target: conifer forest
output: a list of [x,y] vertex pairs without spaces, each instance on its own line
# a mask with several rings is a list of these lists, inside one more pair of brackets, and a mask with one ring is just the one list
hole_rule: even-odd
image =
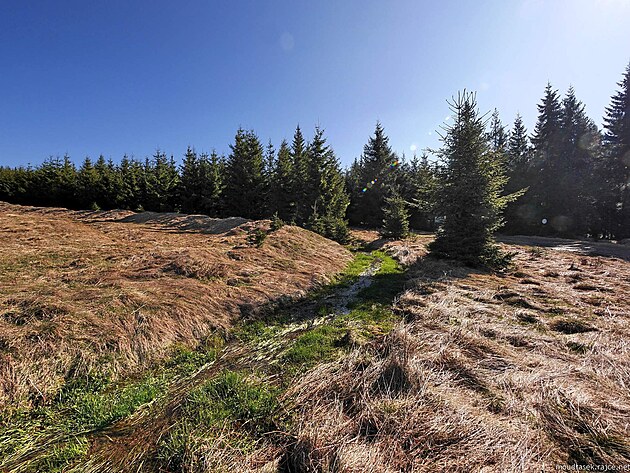
[[[65,207],[72,209],[119,209],[202,214],[214,217],[238,216],[253,219],[277,217],[340,241],[347,239],[347,224],[379,228],[386,222],[404,229],[434,230],[441,213],[438,203],[439,190],[449,179],[442,150],[427,150],[411,157],[401,156],[392,150],[383,124],[377,123],[362,152],[347,169],[343,169],[322,128],[316,127],[309,139],[298,125],[291,138],[278,144],[266,143],[252,130],[237,130],[227,156],[196,152],[192,146],[186,150],[179,166],[174,158],[157,149],[150,158],[138,159],[124,156],[118,161],[87,157],[76,163],[70,156],[52,157],[36,167],[0,167],[0,200],[24,205]],[[534,130],[526,129],[519,114],[509,125],[497,110],[480,116],[477,127],[479,153],[495,163],[485,171],[493,175],[497,188],[496,197],[514,196],[505,203],[501,223],[492,229],[511,234],[519,234],[623,240],[630,237],[630,71],[628,64],[611,99],[601,128],[587,115],[576,91],[570,87],[563,95],[548,83],[537,107],[538,115]],[[468,192],[464,186],[451,192]]]

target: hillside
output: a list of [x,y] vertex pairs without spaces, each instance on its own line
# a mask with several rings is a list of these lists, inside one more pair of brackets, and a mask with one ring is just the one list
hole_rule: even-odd
[[85,376],[95,371],[114,379],[146,368],[172,351],[174,343],[194,348],[215,330],[225,331],[237,320],[267,305],[300,297],[344,268],[351,257],[349,252],[339,245],[301,228],[286,226],[269,234],[260,248],[247,240],[257,227],[269,231],[269,221],[249,222],[243,219],[211,219],[207,217],[113,211],[107,212],[80,212],[19,206],[0,203],[0,406],[29,406],[46,403],[68,378]]

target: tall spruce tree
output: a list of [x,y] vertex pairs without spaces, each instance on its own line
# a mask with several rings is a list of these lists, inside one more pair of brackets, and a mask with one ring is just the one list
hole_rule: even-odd
[[562,127],[562,107],[558,93],[548,82],[542,102],[538,106],[539,113],[532,140],[534,148],[532,160],[532,181],[527,196],[526,202],[528,206],[528,222],[529,231],[541,234],[557,233],[556,227],[562,229],[564,224],[558,203],[559,199],[557,185],[560,178],[561,167]]
[[63,160],[58,157],[55,158],[51,157],[43,162],[33,173],[33,184],[30,190],[34,201],[37,205],[52,206],[73,206],[75,189],[76,171],[69,158],[66,155]]
[[389,139],[385,134],[384,129],[381,124],[377,122],[374,135],[369,138],[357,166],[356,185],[351,188],[351,206],[348,213],[350,220],[354,224],[362,224],[374,227],[381,226],[383,219],[383,209],[385,202],[385,198],[391,194],[396,178],[396,167],[397,159],[389,144]]
[[509,202],[505,210],[505,231],[509,233],[527,232],[535,216],[526,203],[528,186],[530,185],[532,178],[531,158],[532,150],[527,131],[524,125],[521,115],[517,114],[508,139],[506,154],[506,172],[509,179],[505,187],[505,193],[509,195],[524,189],[524,194],[522,198]]
[[178,191],[179,197],[179,202],[182,212],[187,213],[196,213],[201,211],[202,185],[200,171],[201,171],[200,160],[194,149],[189,146],[186,151],[180,173],[181,174]]
[[506,164],[509,171],[513,171],[512,170],[523,166],[527,166],[531,157],[531,147],[527,131],[524,125],[521,115],[517,114],[511,131],[509,135],[507,147],[507,153],[508,159]]
[[434,229],[435,213],[435,204],[437,185],[437,172],[435,166],[430,163],[427,154],[423,153],[421,157],[414,156],[407,167],[405,164],[404,172],[407,176],[407,188],[403,195],[409,204],[409,220],[410,226],[416,229],[428,231]]
[[292,162],[293,176],[291,193],[292,195],[291,200],[293,204],[291,220],[298,224],[304,224],[308,218],[310,210],[308,207],[307,195],[308,167],[307,147],[299,125],[298,125],[294,133],[290,153]]
[[111,209],[115,207],[116,201],[116,194],[118,190],[115,187],[115,178],[114,176],[115,170],[112,162],[108,162],[103,155],[100,155],[94,165],[94,168],[97,176],[96,187],[96,201],[100,209]]
[[283,221],[290,221],[293,217],[293,209],[296,204],[292,201],[293,193],[292,195],[294,177],[293,164],[289,147],[287,141],[283,140],[280,145],[272,176],[272,213],[276,213]]
[[488,140],[493,151],[501,152],[505,152],[508,144],[508,134],[500,119],[498,110],[495,108],[491,116],[488,134]]
[[502,224],[501,213],[509,198],[500,196],[507,179],[504,174],[502,160],[490,149],[485,132],[484,122],[478,111],[475,95],[465,91],[457,96],[450,104],[453,118],[453,124],[445,128],[446,133],[443,137],[443,145],[438,154],[444,160],[438,197],[438,209],[444,220],[437,233],[436,239],[430,245],[430,250],[433,255],[460,260],[468,265],[479,266],[503,267],[508,261],[508,257],[500,251],[493,238],[493,234]]
[[227,215],[258,219],[264,215],[264,154],[262,145],[254,132],[239,129],[236,134],[234,144],[230,145],[231,151],[226,164],[225,175],[225,186],[222,199]]
[[77,178],[77,198],[79,206],[84,209],[98,208],[99,204],[98,203],[99,198],[97,188],[99,177],[90,158],[86,157],[78,171]]
[[159,212],[170,212],[175,210],[177,190],[179,183],[179,174],[173,157],[168,158],[165,152],[158,150],[153,156],[153,160],[146,159],[144,169],[144,201],[143,205],[144,209]]
[[16,188],[15,178],[17,174],[17,169],[13,169],[9,167],[0,166],[0,201],[13,202],[16,197],[15,186]]
[[630,238],[630,62],[617,86],[621,88],[612,96],[610,105],[606,109],[604,120],[605,132],[603,138],[604,151],[602,160],[598,167],[598,173],[600,185],[598,190],[600,214],[602,215],[604,236],[619,239]]
[[224,209],[222,199],[222,195],[224,187],[225,164],[225,160],[222,156],[220,158],[214,150],[209,156],[205,152],[200,156],[199,169],[200,193],[200,212],[213,217],[218,217],[224,215]]
[[127,155],[124,155],[119,166],[120,181],[121,185],[119,193],[118,206],[125,209],[136,210],[140,204],[140,186],[139,182],[141,170],[141,163],[134,159],[129,159]]
[[555,229],[568,236],[590,233],[596,226],[594,191],[594,174],[595,162],[599,158],[600,142],[599,132],[594,122],[586,116],[584,104],[577,99],[574,89],[570,87],[562,102],[562,112],[561,123],[562,137],[560,157],[560,162],[558,167],[559,179],[557,183],[557,212],[565,221],[563,227]]
[[273,178],[276,165],[276,154],[275,149],[271,140],[269,140],[264,152],[263,167],[263,177],[262,194],[264,205],[263,214],[266,216],[270,216],[274,214],[275,199],[274,194],[275,190],[273,187]]
[[64,155],[62,162],[58,170],[56,195],[57,205],[68,208],[77,208],[76,194],[77,176],[77,171],[75,166],[68,155]]
[[345,241],[348,236],[348,231],[345,216],[349,201],[345,186],[345,181],[338,161],[332,149],[327,145],[323,129],[316,127],[313,139],[309,144],[307,149],[308,165],[306,175],[306,206],[310,211],[306,221],[308,227],[327,237],[340,241]]

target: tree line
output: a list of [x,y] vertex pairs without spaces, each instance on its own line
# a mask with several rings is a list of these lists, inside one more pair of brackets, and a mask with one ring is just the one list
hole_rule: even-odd
[[161,151],[142,161],[124,156],[118,164],[101,156],[95,162],[86,157],[78,169],[68,156],[48,159],[38,167],[0,167],[0,200],[29,205],[66,207],[72,209],[126,209],[142,211],[200,213],[215,217],[239,216],[254,219],[258,219],[275,215],[284,220],[313,229],[326,236],[343,241],[347,234],[346,210],[349,203],[343,171],[332,149],[327,143],[323,129],[317,127],[311,140],[306,142],[299,125],[295,131],[292,143],[282,142],[277,152],[271,143],[264,146],[254,131],[241,129],[237,131],[228,156],[218,156],[215,152],[198,154],[191,146],[187,149],[181,165]]
[[[630,69],[628,65],[606,111],[602,131],[588,115],[572,87],[562,96],[548,83],[538,109],[538,119],[530,136],[518,114],[510,130],[502,122],[496,109],[487,120],[481,116],[469,119],[469,133],[482,133],[464,147],[446,154],[460,128],[446,127],[441,149],[407,159],[393,152],[383,126],[378,122],[361,155],[344,171],[319,126],[311,139],[307,141],[298,125],[290,143],[282,140],[277,151],[271,143],[264,145],[254,131],[238,129],[228,155],[198,153],[189,146],[180,165],[161,151],[142,161],[125,156],[118,164],[101,156],[94,162],[88,157],[77,167],[68,156],[48,159],[38,167],[0,167],[0,200],[29,205],[58,206],[76,209],[124,209],[207,214],[214,217],[239,216],[254,219],[275,216],[341,241],[347,237],[347,223],[382,228],[385,235],[402,236],[412,228],[422,230],[442,229],[452,224],[445,217],[456,196],[463,195],[471,202],[458,211],[477,216],[469,221],[458,221],[458,225],[473,226],[478,219],[495,222],[487,228],[513,233],[622,239],[630,237]],[[463,180],[451,173],[470,173],[470,169],[453,170],[452,164],[464,162],[453,158],[453,153],[477,154],[485,164],[477,182],[471,173]],[[464,117],[474,100],[465,95],[451,104],[454,112]],[[500,203],[479,213],[481,186]]]

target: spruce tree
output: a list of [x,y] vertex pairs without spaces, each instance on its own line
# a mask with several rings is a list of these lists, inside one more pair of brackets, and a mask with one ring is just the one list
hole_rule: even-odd
[[160,212],[171,212],[175,210],[177,189],[179,185],[179,174],[173,156],[169,159],[164,152],[157,150],[153,157],[152,161],[146,160],[144,170],[145,197],[144,210]]
[[114,161],[110,158],[108,161],[107,166],[109,170],[110,177],[111,199],[111,207],[109,208],[115,209],[120,207],[119,203],[121,202],[122,196],[121,192],[123,188],[122,175],[120,171],[120,167],[114,163]]
[[68,155],[64,155],[62,163],[58,171],[57,186],[57,204],[66,208],[78,208],[78,203],[76,197],[77,175],[77,171],[75,165],[70,159]]
[[405,238],[409,233],[409,213],[407,210],[407,204],[404,198],[395,190],[390,195],[384,199],[384,205],[382,210],[383,214],[383,225],[381,233],[384,237],[401,238]]
[[562,108],[558,93],[548,82],[542,102],[538,106],[539,113],[532,140],[534,148],[532,160],[532,181],[525,201],[528,205],[528,228],[535,233],[546,234],[557,233],[556,228],[562,228],[563,224],[558,204],[558,193],[557,184],[560,178],[560,172],[562,137]]
[[327,237],[340,241],[345,241],[348,236],[348,231],[345,216],[349,201],[345,186],[345,181],[338,162],[332,149],[327,145],[323,129],[316,127],[313,140],[309,143],[307,151],[308,163],[306,178],[306,206],[310,211],[306,219],[308,227]]
[[94,165],[94,169],[97,177],[95,193],[96,191],[96,203],[100,209],[111,209],[116,207],[117,199],[117,194],[119,191],[116,181],[116,171],[114,163],[110,160],[106,160],[104,156],[101,154]]
[[528,187],[532,180],[531,156],[532,150],[526,129],[521,116],[517,114],[508,140],[506,152],[506,172],[509,179],[505,187],[505,194],[512,194],[522,190],[524,194],[522,198],[509,202],[505,210],[505,231],[509,233],[520,233],[527,232],[531,227],[531,222],[536,218],[526,203]]
[[6,166],[0,166],[0,201],[3,201],[13,203],[19,203],[21,195],[18,189],[18,185],[17,178],[19,173],[22,168],[13,168]]
[[531,157],[531,146],[529,141],[528,134],[523,122],[521,115],[517,114],[511,131],[509,135],[507,146],[507,154],[508,158],[507,165],[508,170],[514,170],[520,167],[527,166]]
[[559,179],[557,183],[558,203],[557,212],[564,220],[563,228],[556,228],[559,232],[569,236],[592,233],[592,229],[597,227],[594,203],[594,186],[593,178],[596,160],[599,159],[600,137],[597,127],[593,121],[586,116],[584,104],[577,99],[574,90],[571,86],[562,102],[562,114],[561,121],[562,139],[560,156],[561,160],[558,167]]
[[61,162],[59,158],[53,158],[52,156],[47,159],[35,170],[34,177],[33,198],[36,205],[51,206],[58,206],[58,184]]
[[181,168],[181,175],[178,192],[179,196],[179,203],[181,207],[181,211],[185,213],[196,213],[201,212],[201,200],[202,186],[200,172],[200,161],[195,150],[189,146],[186,151]]
[[437,185],[437,173],[434,165],[429,164],[428,156],[425,152],[419,159],[415,154],[409,165],[403,168],[408,178],[409,183],[408,188],[404,196],[410,204],[409,207],[409,220],[411,227],[421,230],[432,231],[434,227],[435,211],[435,204]]
[[276,156],[275,149],[270,139],[264,151],[263,168],[263,176],[262,195],[264,203],[263,210],[263,214],[266,216],[270,216],[274,214],[275,199],[274,195],[275,189],[273,188],[274,174],[276,163]]
[[200,158],[199,171],[199,177],[201,189],[200,192],[200,212],[213,217],[218,217],[224,215],[224,210],[222,202],[222,194],[224,186],[225,162],[224,157],[219,157],[214,150],[210,155],[202,154]]
[[118,206],[125,209],[133,210],[137,209],[140,203],[140,186],[139,182],[141,170],[141,163],[140,163],[134,159],[129,159],[127,155],[124,155],[118,168],[118,172],[120,175],[120,181],[121,185],[120,190],[118,193]]
[[488,139],[490,143],[491,149],[498,152],[503,152],[506,150],[508,142],[508,135],[505,128],[500,119],[498,110],[495,108],[491,116],[488,135]]
[[291,194],[292,207],[292,215],[290,220],[298,224],[303,224],[308,217],[310,211],[307,200],[307,191],[308,169],[306,144],[299,125],[295,129],[290,152],[292,162],[293,176]]
[[0,166],[0,201],[10,202],[14,202],[15,194],[15,182],[16,170],[12,169],[9,167]]
[[284,221],[290,221],[293,217],[293,209],[296,203],[292,201],[293,193],[294,178],[293,163],[290,150],[287,141],[283,140],[280,146],[272,177],[272,193],[271,195],[273,203],[272,208],[274,215],[275,213]]
[[35,192],[34,188],[35,184],[35,169],[29,165],[27,168],[19,168],[15,178],[15,190],[16,196],[20,196],[18,202],[18,203],[31,204],[32,200],[32,196]]
[[228,216],[238,216],[248,218],[261,218],[264,214],[264,167],[263,148],[256,134],[252,131],[246,131],[239,129],[236,134],[234,144],[230,145],[231,151],[226,164],[225,187],[222,200]]
[[396,180],[396,165],[398,161],[389,144],[389,139],[385,134],[384,129],[381,124],[377,122],[374,135],[370,137],[357,166],[356,186],[351,189],[351,196],[352,204],[349,210],[349,218],[353,224],[362,224],[374,227],[380,226],[383,220],[383,209],[386,197],[390,195]]
[[77,179],[77,197],[80,208],[84,209],[99,208],[99,197],[97,188],[99,180],[99,177],[94,167],[90,158],[86,156],[78,172]]
[[501,212],[509,198],[500,196],[507,179],[503,171],[501,159],[490,149],[485,132],[484,122],[477,109],[475,95],[464,91],[450,104],[453,118],[453,124],[445,128],[446,132],[442,139],[443,145],[439,153],[444,162],[442,170],[438,200],[439,213],[444,219],[437,233],[436,239],[430,245],[430,251],[435,256],[456,259],[473,266],[484,265],[494,267],[506,266],[509,258],[500,251],[493,238],[493,233],[502,225]]
[[621,89],[612,96],[610,105],[606,109],[604,120],[605,132],[603,138],[604,154],[598,170],[599,182],[599,207],[602,216],[605,236],[611,238],[622,239],[630,237],[630,63],[629,63],[618,85]]

